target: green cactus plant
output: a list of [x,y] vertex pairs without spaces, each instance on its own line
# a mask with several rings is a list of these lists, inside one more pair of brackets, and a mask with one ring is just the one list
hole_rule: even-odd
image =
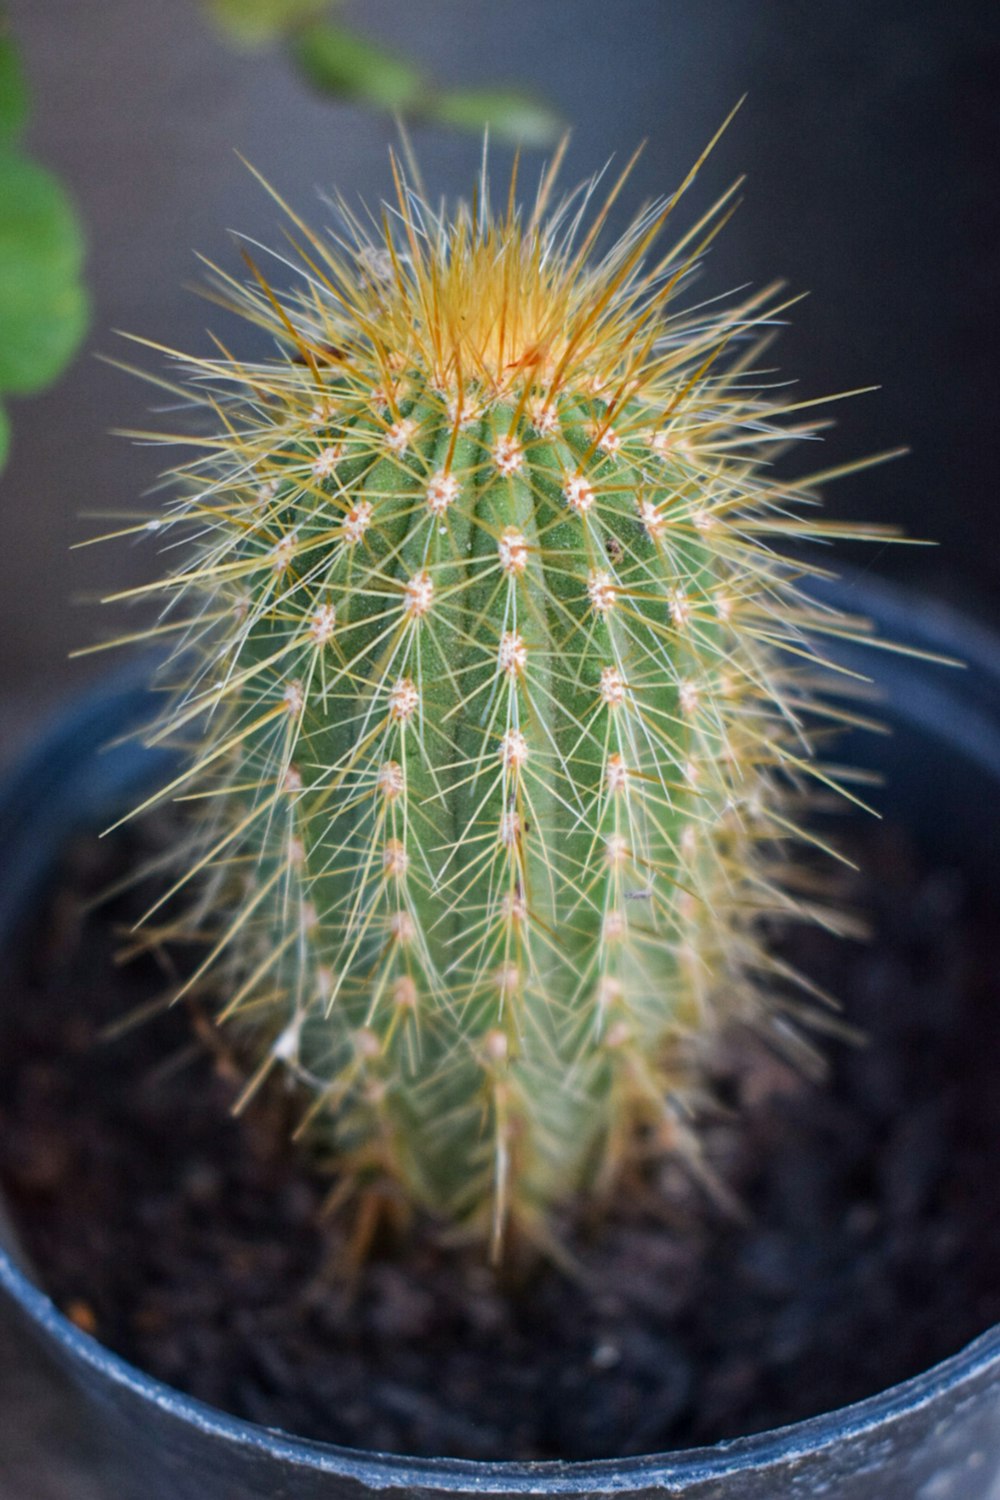
[[864,630],[810,600],[783,548],[836,530],[812,515],[816,480],[780,480],[767,465],[776,444],[811,433],[800,402],[769,394],[753,363],[779,312],[773,288],[730,308],[674,309],[732,193],[665,252],[652,250],[681,194],[650,208],[601,256],[594,249],[621,181],[587,220],[593,185],[555,202],[555,163],[545,174],[533,210],[491,208],[485,171],[473,204],[436,213],[397,169],[398,199],[371,234],[343,207],[339,232],[319,236],[288,209],[302,281],[280,298],[249,254],[247,284],[216,271],[216,295],[276,340],[271,359],[184,358],[176,394],[199,414],[195,458],[172,472],[168,504],[149,525],[167,540],[168,575],[128,594],[163,598],[156,638],[172,639],[169,705],[150,740],[184,745],[180,774],[156,796],[189,799],[176,884],[199,893],[187,921],[208,950],[185,986],[214,994],[220,1020],[238,1026],[252,1063],[244,1099],[278,1066],[302,1086],[305,1132],[358,1185],[393,1179],[409,1200],[500,1245],[509,1222],[542,1236],[553,1207],[605,1193],[633,1155],[680,1151],[695,1160],[706,1056],[732,1021],[782,1031],[798,1002],[778,992],[789,977],[765,940],[771,917],[836,920],[794,875],[799,809],[811,786],[831,787],[809,725],[842,716],[821,694],[821,637]]

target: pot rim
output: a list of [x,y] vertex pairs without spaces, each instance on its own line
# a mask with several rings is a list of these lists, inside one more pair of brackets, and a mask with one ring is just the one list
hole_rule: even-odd
[[534,1463],[462,1458],[415,1458],[405,1454],[386,1454],[303,1439],[227,1415],[148,1376],[80,1330],[0,1251],[0,1284],[24,1312],[78,1364],[206,1434],[227,1443],[266,1452],[279,1461],[352,1479],[370,1490],[425,1490],[467,1493],[473,1480],[477,1491],[504,1490],[519,1494],[577,1492],[587,1480],[599,1491],[645,1490],[764,1469],[863,1435],[924,1407],[945,1391],[1000,1369],[1000,1325],[981,1335],[958,1354],[870,1398],[789,1425],[699,1448],[628,1458],[601,1458],[585,1461],[539,1460]]
[[371,1490],[411,1490],[415,1486],[437,1492],[585,1493],[632,1492],[764,1470],[860,1436],[921,1409],[946,1390],[1000,1370],[1000,1325],[986,1332],[957,1353],[920,1374],[862,1401],[785,1426],[699,1448],[641,1456],[583,1461],[542,1460],[531,1462],[431,1458],[382,1453],[305,1440],[234,1417],[183,1394],[137,1369],[73,1325],[37,1287],[0,1250],[0,1284],[30,1318],[76,1363],[210,1436],[269,1455],[283,1463],[351,1479]]
[[[337,1475],[372,1490],[411,1491],[414,1487],[440,1493],[628,1493],[656,1486],[666,1489],[784,1466],[916,1414],[944,1393],[991,1376],[1000,1380],[1000,1323],[955,1353],[919,1374],[857,1402],[794,1423],[702,1447],[629,1457],[582,1461],[475,1460],[390,1454],[304,1439],[227,1414],[148,1375],[75,1326],[0,1247],[0,1287],[71,1364],[205,1435],[306,1471]],[[936,729],[969,759],[1000,777],[1000,746],[994,726],[1000,694],[1000,641],[989,629],[945,605],[880,581],[848,576],[832,586],[837,604],[855,612],[876,614],[888,637],[909,636],[920,650],[975,669],[964,675],[959,733],[945,683],[907,705],[912,722],[923,730]],[[28,760],[44,757],[48,745],[65,740],[65,713]],[[134,705],[136,677],[126,677],[126,699]],[[905,676],[908,668],[905,658],[896,658]]]

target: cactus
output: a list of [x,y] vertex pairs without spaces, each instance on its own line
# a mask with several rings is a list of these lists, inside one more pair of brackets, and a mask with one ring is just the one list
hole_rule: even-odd
[[137,593],[163,596],[155,637],[171,639],[169,705],[149,739],[185,746],[179,775],[156,795],[188,798],[176,891],[198,891],[189,921],[208,950],[183,988],[208,989],[252,1058],[244,1099],[278,1066],[302,1086],[305,1134],[359,1186],[393,1180],[410,1202],[499,1246],[508,1223],[542,1237],[554,1208],[605,1194],[635,1154],[696,1153],[707,1056],[734,1020],[780,1034],[799,1005],[765,933],[775,915],[830,920],[788,859],[810,785],[831,786],[808,725],[840,714],[820,697],[820,636],[862,629],[810,601],[781,547],[835,530],[811,516],[815,483],[775,478],[767,463],[777,444],[814,432],[798,415],[809,403],[770,396],[753,363],[779,312],[773,288],[731,307],[675,308],[732,198],[729,193],[669,250],[653,249],[681,194],[648,208],[603,255],[596,245],[621,181],[592,212],[593,184],[557,202],[549,168],[530,212],[520,210],[513,180],[502,211],[492,208],[484,170],[473,205],[435,212],[396,164],[397,200],[369,230],[342,204],[337,234],[317,235],[287,208],[302,281],[279,298],[250,253],[246,283],[215,271],[215,295],[276,341],[271,359],[185,358],[175,393],[200,415],[194,459],[172,471],[169,502],[149,525],[166,539],[172,571]]

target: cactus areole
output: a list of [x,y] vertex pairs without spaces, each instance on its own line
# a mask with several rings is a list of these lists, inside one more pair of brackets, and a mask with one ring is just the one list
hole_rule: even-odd
[[246,1098],[274,1067],[290,1070],[305,1097],[303,1131],[359,1186],[391,1178],[408,1200],[499,1245],[510,1221],[541,1234],[553,1207],[607,1192],[630,1158],[680,1151],[694,1159],[706,1057],[732,1021],[786,1036],[797,1000],[762,932],[776,914],[820,917],[789,862],[799,808],[813,783],[830,786],[808,725],[838,713],[816,697],[823,681],[822,638],[864,628],[816,607],[800,589],[807,569],[780,549],[834,530],[812,517],[817,475],[797,483],[774,477],[768,462],[779,443],[810,433],[799,402],[754,369],[778,311],[773,289],[732,306],[694,306],[688,283],[730,194],[674,245],[662,243],[680,194],[653,206],[602,251],[604,223],[621,183],[595,208],[593,183],[557,202],[549,169],[530,210],[520,209],[514,182],[497,210],[483,172],[472,204],[434,211],[397,168],[397,199],[366,227],[342,205],[336,232],[316,234],[288,210],[299,284],[279,294],[252,253],[245,283],[216,272],[216,293],[276,343],[264,362],[184,358],[177,393],[198,412],[194,458],[171,473],[169,499],[154,521],[172,570],[155,586],[165,603],[154,635],[176,642],[163,675],[170,701],[150,740],[184,746],[181,774],[158,795],[185,798],[176,885],[196,893],[186,920],[207,950],[188,982],[214,996],[220,1019],[240,1028],[252,1064]]

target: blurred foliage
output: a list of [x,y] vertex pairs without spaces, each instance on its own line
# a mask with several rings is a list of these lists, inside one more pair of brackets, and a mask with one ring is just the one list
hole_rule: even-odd
[[0,146],[7,146],[17,135],[25,124],[28,111],[27,87],[19,63],[18,56],[0,12]]
[[216,22],[238,44],[249,47],[262,47],[279,40],[296,26],[319,20],[331,7],[327,0],[206,0],[208,10]]
[[[24,153],[18,142],[28,114],[28,93],[15,48],[4,17],[0,16],[0,396],[32,394],[53,382],[77,350],[85,332],[89,315],[87,295],[81,281],[85,242],[73,206],[56,178]],[[8,419],[0,403],[0,468],[7,458],[10,429]]]
[[364,103],[383,110],[410,113],[419,108],[425,89],[424,77],[416,65],[389,53],[359,36],[331,23],[315,23],[295,33],[291,40],[292,54],[305,78],[321,92]]
[[564,127],[548,105],[528,93],[513,89],[485,88],[474,90],[455,89],[442,93],[436,101],[434,118],[444,124],[481,134],[487,124],[493,138],[509,140],[527,146],[549,146]]
[[386,49],[333,18],[341,0],[203,0],[214,22],[238,45],[253,48],[282,45],[302,75],[317,91],[334,98],[358,102],[380,111],[398,114],[410,121],[428,121],[479,134],[487,127],[494,138],[531,146],[551,145],[563,126],[554,109],[543,100],[517,88],[448,89],[437,82],[418,63]]

